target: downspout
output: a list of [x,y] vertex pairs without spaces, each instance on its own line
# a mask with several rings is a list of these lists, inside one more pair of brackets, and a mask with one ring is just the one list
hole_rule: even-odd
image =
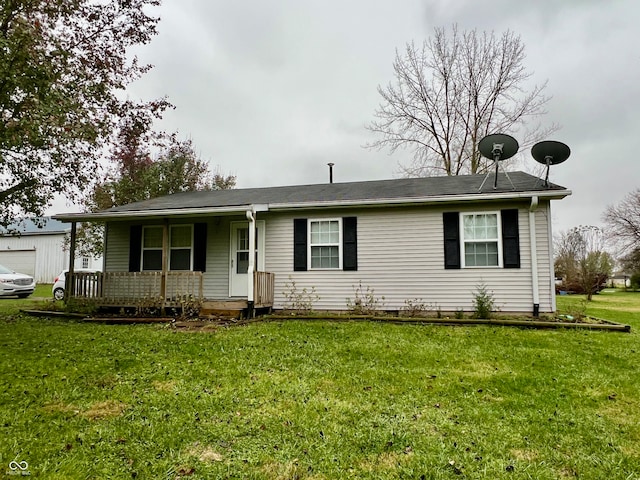
[[254,282],[255,262],[256,240],[256,228],[255,207],[252,206],[251,210],[246,210],[246,217],[249,222],[249,250],[247,276],[248,287],[247,291],[248,311],[248,317],[251,318],[254,316]]
[[[551,220],[547,221],[547,228],[548,230],[547,237],[549,240],[549,254],[551,261],[549,262],[550,278],[549,290],[551,297],[551,308],[552,312],[556,312],[557,308],[556,302],[555,287],[555,267],[553,259],[555,259],[554,245],[553,238],[552,228],[552,224]],[[550,202],[547,202],[545,215],[546,214],[547,218],[551,219],[551,209]]]
[[540,303],[539,296],[538,271],[537,249],[536,234],[535,214],[538,206],[538,196],[531,196],[531,204],[529,210],[529,218],[531,261],[532,295],[533,293],[533,316],[538,318],[539,314]]

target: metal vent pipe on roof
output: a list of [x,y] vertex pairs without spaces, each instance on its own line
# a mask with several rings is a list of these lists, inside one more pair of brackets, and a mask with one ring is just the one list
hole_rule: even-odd
[[334,163],[329,162],[327,165],[329,166],[329,183],[333,183],[333,169]]

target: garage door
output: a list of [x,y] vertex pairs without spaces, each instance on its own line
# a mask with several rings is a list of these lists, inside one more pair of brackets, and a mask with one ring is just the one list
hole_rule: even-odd
[[25,250],[0,250],[0,264],[12,270],[35,277],[35,271],[36,253],[35,249],[29,249]]

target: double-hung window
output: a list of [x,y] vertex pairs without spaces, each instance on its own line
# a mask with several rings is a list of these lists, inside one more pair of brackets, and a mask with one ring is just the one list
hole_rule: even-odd
[[358,271],[357,217],[343,217],[341,218],[318,219],[296,218],[293,222],[293,271],[322,270],[328,270],[341,269],[347,271]]
[[[169,270],[191,270],[193,263],[193,229],[192,225],[173,225],[169,227]],[[144,226],[142,233],[142,271],[158,271],[162,269],[163,226]]]
[[463,257],[464,267],[477,267],[500,266],[501,262],[501,253],[500,238],[501,238],[499,217],[498,212],[492,212],[490,213],[466,213],[462,214],[462,223],[461,227],[463,252],[462,259]]
[[193,236],[192,225],[177,225],[171,226],[170,235],[169,270],[192,270],[192,256]]
[[341,249],[342,242],[341,235],[341,219],[333,219],[329,220],[309,220],[309,237],[310,269],[338,269],[342,268]]
[[468,213],[464,212],[448,211],[443,212],[444,269],[452,269],[487,267],[520,268],[519,222],[518,208],[495,211]]
[[144,226],[142,232],[142,271],[155,271],[162,270],[162,256],[163,234],[163,226]]

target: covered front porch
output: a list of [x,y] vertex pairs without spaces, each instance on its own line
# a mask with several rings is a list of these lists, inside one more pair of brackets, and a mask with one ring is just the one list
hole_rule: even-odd
[[78,222],[103,222],[105,226],[105,262],[104,273],[74,272],[73,265],[69,266],[65,300],[75,299],[89,302],[97,307],[135,309],[139,312],[179,309],[192,316],[201,310],[212,311],[219,305],[222,310],[232,304],[234,308],[243,310],[245,315],[253,315],[257,309],[273,308],[274,302],[274,274],[265,270],[265,220],[256,220],[257,209],[253,206],[195,213],[191,211],[173,215],[154,215],[147,212],[143,215],[113,213],[71,214],[63,219],[72,222],[70,241],[70,259],[75,257]]

